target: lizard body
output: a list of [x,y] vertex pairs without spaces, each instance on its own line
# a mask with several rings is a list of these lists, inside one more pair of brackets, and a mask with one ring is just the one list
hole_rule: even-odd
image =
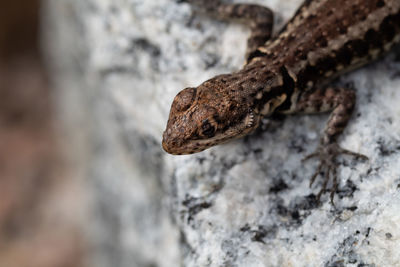
[[272,12],[267,8],[255,5],[241,4],[223,4],[217,1],[197,0],[210,12],[221,18],[228,19],[244,18],[251,30],[246,57],[247,61],[244,67],[236,73],[219,75],[206,81],[196,88],[185,88],[174,98],[162,143],[164,150],[172,154],[191,154],[245,135],[253,131],[259,126],[261,118],[276,113],[292,114],[297,113],[314,113],[332,111],[318,149],[309,157],[316,156],[320,157],[320,164],[310,183],[312,183],[320,172],[325,169],[327,178],[318,196],[324,191],[330,175],[334,177],[334,191],[337,185],[336,178],[336,157],[341,154],[349,154],[364,158],[366,157],[341,148],[337,145],[337,138],[346,126],[355,105],[355,93],[345,88],[328,87],[329,82],[341,74],[359,67],[379,57],[400,41],[400,0],[306,0],[291,19],[276,36],[272,37]]

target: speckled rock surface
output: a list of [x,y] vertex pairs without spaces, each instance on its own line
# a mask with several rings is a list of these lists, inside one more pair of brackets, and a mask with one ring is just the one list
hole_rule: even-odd
[[[170,156],[162,151],[160,143],[173,97],[183,88],[196,85],[215,75],[237,70],[242,64],[248,30],[240,25],[228,24],[193,13],[189,5],[170,0],[60,0],[47,1],[46,7],[45,42],[53,77],[59,88],[57,92],[62,116],[70,130],[77,157],[82,159],[81,168],[88,173],[88,185],[93,193],[93,220],[88,223],[88,233],[93,245],[92,259],[94,266],[373,266],[400,266],[400,115],[400,53],[395,51],[382,60],[340,79],[338,83],[351,83],[357,90],[358,101],[355,112],[340,142],[343,147],[368,155],[370,161],[360,162],[347,158],[340,161],[340,187],[333,207],[325,194],[320,205],[315,204],[315,194],[320,184],[310,189],[308,183],[317,162],[302,163],[300,159],[315,149],[328,115],[277,118],[254,135],[190,156]],[[291,16],[301,1],[258,0],[252,1],[271,7],[276,13],[277,29]]]

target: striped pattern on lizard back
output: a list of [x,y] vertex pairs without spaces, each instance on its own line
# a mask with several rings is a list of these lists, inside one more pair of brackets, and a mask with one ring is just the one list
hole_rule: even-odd
[[[318,84],[325,84],[342,73],[351,70],[371,61],[390,49],[394,44],[400,40],[400,0],[318,0],[314,1],[306,1],[293,18],[288,22],[279,35],[269,41],[263,46],[258,48],[249,58],[249,66],[259,61],[268,61],[269,64],[275,65],[277,70],[280,66],[286,66],[295,77],[296,87],[302,90],[307,90]],[[270,65],[269,68],[274,68]]]

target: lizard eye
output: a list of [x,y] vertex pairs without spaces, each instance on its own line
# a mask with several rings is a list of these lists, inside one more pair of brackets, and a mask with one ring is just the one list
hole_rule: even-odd
[[202,126],[201,125],[202,133],[203,135],[209,138],[213,137],[215,133],[215,127],[211,125],[209,121],[208,120],[207,118],[205,121],[204,119]]
[[187,88],[178,93],[173,102],[173,107],[174,105],[175,110],[180,111],[184,111],[188,109],[192,104],[196,95],[196,88]]

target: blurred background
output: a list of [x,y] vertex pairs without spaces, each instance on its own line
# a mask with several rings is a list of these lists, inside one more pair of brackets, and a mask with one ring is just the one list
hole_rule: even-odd
[[41,57],[39,28],[40,22],[40,0],[27,0],[25,1],[5,1],[0,10],[0,267],[33,267],[84,266],[85,250],[85,239],[80,227],[84,213],[84,196],[80,182],[69,173],[70,169],[58,146],[61,136],[56,117],[53,111],[52,88],[46,73],[43,57]]

